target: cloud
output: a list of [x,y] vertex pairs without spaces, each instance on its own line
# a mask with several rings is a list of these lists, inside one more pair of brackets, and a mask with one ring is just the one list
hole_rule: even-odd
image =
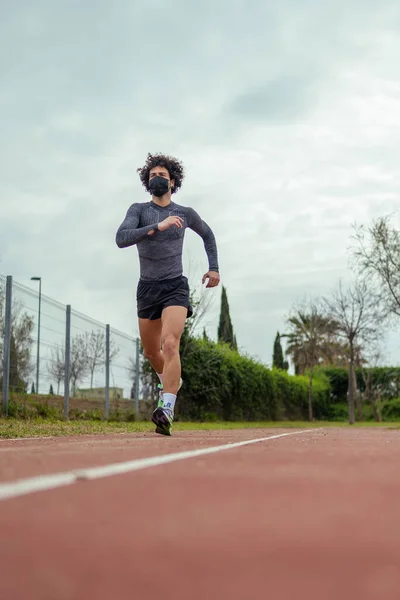
[[260,121],[264,123],[272,123],[293,121],[305,116],[312,110],[312,91],[310,83],[307,79],[295,75],[291,77],[287,76],[281,76],[269,82],[259,89],[253,90],[238,96],[232,103],[228,109],[232,114],[253,120]]

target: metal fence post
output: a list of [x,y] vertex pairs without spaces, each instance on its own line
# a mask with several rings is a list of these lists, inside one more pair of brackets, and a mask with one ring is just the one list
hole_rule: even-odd
[[10,353],[11,331],[11,322],[12,314],[11,316],[12,293],[12,276],[7,276],[6,281],[5,319],[4,353],[3,372],[3,387],[2,392],[3,396],[2,401],[3,414],[8,417],[8,402],[9,386],[10,364]]
[[106,352],[105,371],[106,369],[105,376],[105,415],[107,420],[109,418],[110,406],[110,326],[108,323],[106,326]]
[[135,380],[135,420],[139,420],[139,398],[140,382],[139,377],[140,379],[140,365],[139,360],[140,346],[140,342],[139,338],[136,338],[136,357]]
[[70,344],[71,322],[71,305],[66,305],[66,326],[65,349],[65,362],[64,385],[64,418],[68,420],[69,414],[69,409],[70,387]]

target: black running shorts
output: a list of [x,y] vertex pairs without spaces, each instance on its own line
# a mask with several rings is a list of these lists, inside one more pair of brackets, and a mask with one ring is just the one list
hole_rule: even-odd
[[193,313],[189,300],[189,286],[187,278],[182,275],[172,279],[148,282],[139,280],[137,288],[137,309],[138,317],[143,319],[156,320],[161,318],[162,312],[166,307],[173,306],[182,306],[188,309],[187,318],[191,317]]

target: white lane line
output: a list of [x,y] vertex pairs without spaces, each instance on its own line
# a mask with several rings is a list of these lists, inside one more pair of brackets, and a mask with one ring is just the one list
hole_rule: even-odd
[[23,479],[8,483],[0,484],[0,500],[5,500],[41,491],[49,490],[70,485],[83,480],[93,480],[140,470],[178,461],[206,455],[233,449],[262,442],[270,441],[285,437],[304,434],[317,431],[322,428],[317,428],[286,433],[217,446],[194,450],[128,461],[124,462],[54,474]]

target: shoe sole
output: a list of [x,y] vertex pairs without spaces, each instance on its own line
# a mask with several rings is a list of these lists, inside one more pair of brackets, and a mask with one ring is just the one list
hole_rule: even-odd
[[163,410],[158,407],[154,412],[152,416],[152,420],[156,427],[156,433],[167,436],[171,436],[171,424],[168,419]]
[[171,432],[170,431],[159,426],[157,426],[154,433],[166,436],[171,436]]

